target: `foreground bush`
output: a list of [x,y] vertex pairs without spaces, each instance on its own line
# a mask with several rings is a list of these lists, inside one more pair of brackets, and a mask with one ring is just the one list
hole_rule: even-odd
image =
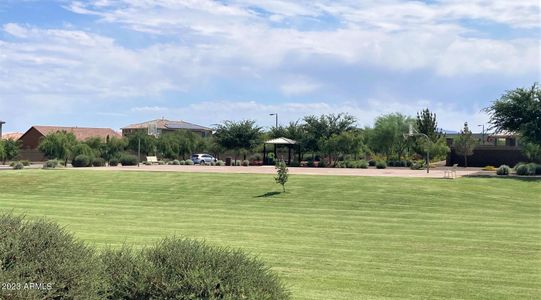
[[135,155],[125,154],[124,154],[120,157],[119,161],[122,166],[133,166],[137,165],[138,160],[136,156]]
[[510,167],[506,165],[502,165],[497,169],[496,174],[502,176],[509,175],[510,171]]
[[[98,255],[92,248],[77,240],[58,225],[44,220],[30,221],[4,213],[0,218],[0,283],[19,283],[24,286],[1,290],[1,299],[255,299],[288,299],[289,295],[277,276],[258,259],[248,256],[239,250],[212,247],[202,242],[192,240],[171,238],[163,240],[152,247],[137,251],[124,247],[119,250],[106,250]],[[24,288],[25,283],[39,284],[38,288]]]
[[15,162],[12,167],[15,170],[19,170],[24,169],[24,166],[22,162]]
[[537,174],[536,173],[536,164],[532,163],[526,164],[521,163],[515,166],[515,170],[517,175],[525,176],[529,176]]
[[91,158],[86,155],[82,154],[78,155],[72,160],[72,166],[75,167],[89,167],[91,163]]
[[222,248],[214,248],[202,242],[185,239],[172,239],[163,240],[154,246],[137,252],[125,247],[119,250],[106,250],[102,255],[102,261],[106,269],[107,278],[110,288],[111,299],[288,299],[288,295],[278,278],[260,260],[249,257],[241,251]]
[[[14,287],[1,290],[2,299],[97,299],[102,298],[106,281],[103,280],[102,267],[93,250],[77,240],[71,235],[54,223],[42,220],[30,222],[21,217],[17,217],[10,214],[2,214],[0,218],[0,283],[21,283],[21,288]],[[24,283],[40,283],[39,288],[24,289]]]
[[384,169],[388,166],[387,165],[385,161],[380,161],[376,162],[376,168],[379,169]]

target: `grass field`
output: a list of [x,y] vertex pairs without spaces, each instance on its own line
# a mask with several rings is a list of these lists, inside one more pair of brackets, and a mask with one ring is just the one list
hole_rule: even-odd
[[107,244],[116,246],[125,242],[141,246],[167,235],[179,235],[207,240],[211,244],[242,248],[260,257],[277,272],[290,288],[294,299],[356,299],[411,298],[522,299],[537,298],[541,293],[541,181],[488,178],[464,178],[455,180],[358,177],[291,176],[287,193],[263,197],[267,193],[281,190],[270,175],[253,175],[83,171],[65,170],[0,171],[0,208],[33,216],[47,216],[64,225],[82,239],[100,246]]

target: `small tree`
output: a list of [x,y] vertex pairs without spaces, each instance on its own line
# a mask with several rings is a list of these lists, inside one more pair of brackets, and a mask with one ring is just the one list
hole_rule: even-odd
[[463,129],[458,137],[455,141],[455,149],[457,154],[463,155],[464,159],[464,164],[467,168],[467,157],[473,155],[473,151],[477,142],[473,137],[471,132],[468,127],[468,123],[466,122]]
[[58,132],[51,133],[43,137],[38,147],[39,150],[44,153],[47,157],[56,159],[60,159],[64,161],[66,166],[68,161],[72,158],[74,146],[78,144],[76,138],[73,133],[64,131],[56,131]]
[[2,160],[4,164],[6,160],[13,160],[19,155],[19,151],[21,146],[21,141],[12,139],[11,138],[2,141],[3,147],[3,153]]
[[285,184],[287,183],[288,179],[288,168],[285,162],[286,161],[281,160],[279,161],[278,161],[276,165],[277,175],[275,178],[276,183],[282,184],[283,192],[287,191],[285,189]]

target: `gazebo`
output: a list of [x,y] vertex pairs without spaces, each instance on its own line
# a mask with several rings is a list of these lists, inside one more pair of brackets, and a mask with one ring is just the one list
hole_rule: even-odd
[[273,151],[276,159],[277,155],[277,146],[280,145],[284,145],[288,147],[288,161],[287,159],[288,166],[291,162],[291,149],[297,146],[297,151],[299,162],[299,164],[301,160],[300,143],[299,145],[296,141],[283,137],[279,137],[281,138],[277,138],[269,140],[265,142],[264,141],[263,154],[263,162],[266,163],[267,161],[267,151],[266,146],[267,144],[271,145],[275,145]]

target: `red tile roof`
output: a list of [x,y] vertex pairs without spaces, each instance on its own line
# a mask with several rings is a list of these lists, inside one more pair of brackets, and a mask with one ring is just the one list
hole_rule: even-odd
[[73,127],[49,126],[33,126],[35,129],[45,136],[46,134],[62,131],[70,132],[74,134],[77,140],[83,141],[91,137],[100,137],[104,139],[108,136],[113,137],[121,138],[121,134],[117,132],[110,128],[95,128]]
[[23,134],[24,133],[16,132],[12,132],[10,133],[3,133],[1,139],[7,140],[8,139],[18,140]]

